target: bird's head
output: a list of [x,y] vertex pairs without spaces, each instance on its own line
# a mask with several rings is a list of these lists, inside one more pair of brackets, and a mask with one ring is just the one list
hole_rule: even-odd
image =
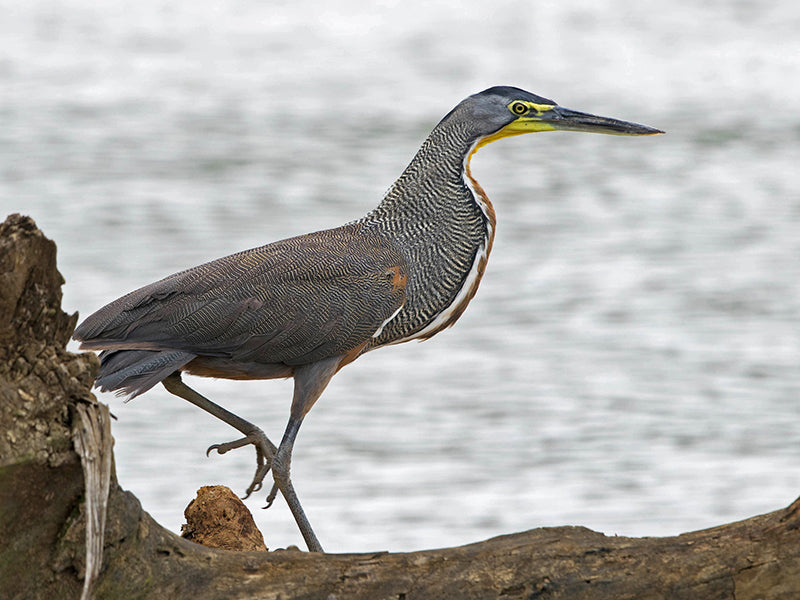
[[465,99],[453,112],[459,112],[467,117],[476,129],[475,134],[478,140],[478,147],[501,138],[533,132],[562,130],[600,133],[616,135],[651,135],[663,133],[663,131],[640,124],[580,112],[561,107],[553,101],[514,87],[501,86],[490,88]]

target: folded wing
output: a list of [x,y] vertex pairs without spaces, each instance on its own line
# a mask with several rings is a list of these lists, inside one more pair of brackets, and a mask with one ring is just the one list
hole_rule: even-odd
[[[360,224],[351,225],[292,238],[225,257],[173,275],[128,294],[90,315],[76,330],[74,337],[83,342],[81,348],[114,351],[149,351],[162,358],[166,352],[175,363],[196,357],[216,357],[235,361],[296,366],[347,353],[367,343],[382,325],[396,313],[405,300],[406,265],[389,240],[365,232]],[[113,362],[127,363],[118,356]]]

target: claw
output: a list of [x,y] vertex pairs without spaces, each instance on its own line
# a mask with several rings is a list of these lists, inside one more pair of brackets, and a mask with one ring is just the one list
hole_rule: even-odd
[[[205,454],[208,456],[212,450],[216,450],[218,454],[224,454],[231,450],[236,449],[251,444],[255,445],[258,451],[261,440],[255,435],[250,435],[243,438],[229,442],[218,444],[214,444],[208,447]],[[269,442],[264,435],[264,439],[269,445]]]
[[269,471],[272,464],[266,463],[258,466],[256,473],[250,485],[247,489],[244,498],[247,499],[253,492],[257,492],[261,490],[263,486],[263,479]]
[[273,483],[273,487],[268,495],[266,500],[267,504],[262,509],[267,509],[271,507],[277,495],[279,489],[277,483]]
[[[213,450],[220,454],[225,454],[231,450],[252,444],[255,448],[257,465],[255,474],[252,481],[248,487],[243,498],[248,498],[252,493],[260,490],[263,486],[263,480],[272,467],[272,461],[277,449],[260,429],[256,430],[242,438],[228,442],[209,446],[205,452],[208,457]],[[275,492],[270,493],[274,500]]]

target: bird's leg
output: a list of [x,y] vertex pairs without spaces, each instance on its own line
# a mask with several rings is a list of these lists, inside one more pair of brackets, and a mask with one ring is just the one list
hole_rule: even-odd
[[273,461],[273,475],[275,484],[268,500],[270,504],[279,489],[284,497],[310,552],[324,552],[300,503],[290,478],[291,455],[294,442],[302,420],[290,419],[278,450]]
[[310,552],[324,552],[299,501],[290,478],[291,457],[294,443],[304,417],[319,397],[338,368],[343,357],[339,356],[307,365],[296,367],[294,373],[294,394],[289,421],[280,444],[272,462],[272,471],[275,484],[267,499],[268,507],[275,498],[278,489],[284,497],[306,543]]
[[257,468],[253,479],[246,491],[245,498],[249,497],[252,492],[261,490],[263,479],[272,467],[277,449],[260,428],[221,407],[203,396],[188,386],[182,381],[180,372],[176,371],[162,381],[165,388],[171,393],[186,400],[240,431],[246,437],[226,443],[213,445],[208,448],[206,454],[214,450],[221,454],[252,443],[256,450]]

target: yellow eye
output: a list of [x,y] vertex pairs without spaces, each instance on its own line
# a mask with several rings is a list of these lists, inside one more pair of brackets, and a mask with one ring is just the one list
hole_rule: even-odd
[[526,114],[530,110],[528,106],[522,102],[518,101],[510,103],[509,108],[513,114],[520,116]]

